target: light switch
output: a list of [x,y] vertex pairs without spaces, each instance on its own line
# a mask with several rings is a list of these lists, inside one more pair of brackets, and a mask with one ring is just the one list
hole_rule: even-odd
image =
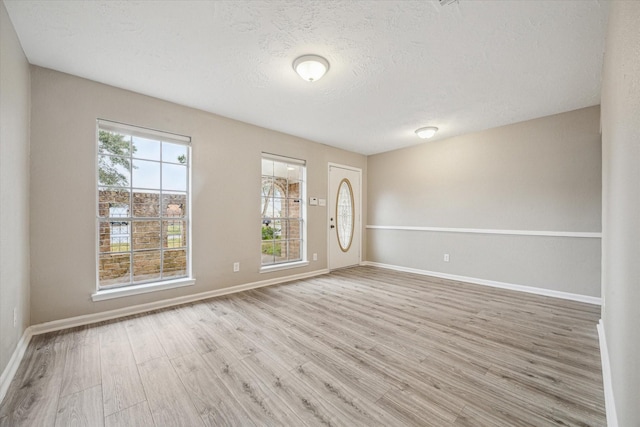
[[318,198],[314,197],[311,197],[309,200],[309,205],[312,206],[317,206],[318,204]]
[[326,199],[318,199],[319,206],[326,206]]

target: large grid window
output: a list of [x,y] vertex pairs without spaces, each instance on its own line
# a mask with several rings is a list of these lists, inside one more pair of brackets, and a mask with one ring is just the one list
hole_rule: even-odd
[[108,289],[130,285],[184,278],[190,276],[189,231],[189,187],[190,139],[186,137],[133,127],[100,120],[98,124],[97,153],[97,222],[98,244],[97,253],[98,289]]
[[262,238],[261,251],[262,266],[291,263],[305,260],[305,246],[304,242],[306,213],[304,204],[305,182],[305,174],[306,170],[304,161],[263,154],[262,163],[261,206],[261,234]]

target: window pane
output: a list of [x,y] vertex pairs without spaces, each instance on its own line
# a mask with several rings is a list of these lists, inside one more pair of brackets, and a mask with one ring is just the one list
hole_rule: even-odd
[[99,284],[102,288],[130,283],[130,253],[126,253],[124,254],[101,254],[99,258]]
[[286,218],[287,216],[287,209],[286,200],[284,199],[278,198],[274,198],[271,202],[273,205],[273,217],[276,218]]
[[262,197],[273,197],[273,178],[271,177],[267,177],[263,176],[262,179]]
[[287,260],[286,246],[286,242],[279,241],[275,240],[273,244],[273,248],[274,262],[279,263],[279,262],[283,262]]
[[287,183],[286,179],[278,178],[274,178],[273,183],[272,197],[282,198],[285,198],[287,194]]
[[286,199],[286,206],[287,208],[286,213],[289,218],[300,218],[301,216],[301,206],[300,199]]
[[111,242],[110,244],[111,230],[110,223],[107,221],[100,221],[99,226],[99,251],[102,253],[106,253],[111,252]]
[[125,221],[112,221],[100,221],[99,226],[99,249],[100,253],[121,252],[129,251],[130,247],[130,223]]
[[289,180],[287,184],[287,197],[292,198],[300,198],[301,192],[301,182],[299,181],[293,181]]
[[181,249],[179,250],[167,250],[163,252],[163,271],[162,273],[163,277],[181,277],[187,275],[187,268],[186,249]]
[[302,221],[298,220],[289,220],[288,223],[287,234],[286,238],[289,239],[301,239],[302,235]]
[[344,251],[348,250],[352,242],[354,222],[353,197],[350,184],[348,180],[344,179],[339,186],[336,210],[336,226],[339,246]]
[[184,193],[164,193],[162,198],[163,202],[162,210],[162,214],[164,217],[175,218],[182,218],[186,217],[187,199],[187,195]]
[[262,175],[269,176],[273,176],[274,170],[274,161],[266,159],[262,159]]
[[276,240],[283,238],[282,234],[286,229],[286,220],[277,220],[277,219],[273,221],[271,225],[273,229],[273,239]]
[[179,220],[171,220],[167,221],[163,221],[163,248],[179,248],[187,246],[186,233],[186,222]]
[[162,142],[162,161],[166,162],[182,164],[187,164],[187,146],[183,145],[166,142]]
[[134,282],[140,282],[160,279],[161,275],[160,273],[161,267],[161,251],[157,250],[158,251],[149,251],[133,252],[133,278]]
[[123,186],[129,186],[131,182],[131,176],[130,172],[131,166],[131,162],[129,158],[112,156],[98,156],[98,177],[99,185],[114,186],[122,187]]
[[302,178],[302,167],[299,165],[289,165],[291,164],[287,165],[287,178],[290,180],[301,180]]
[[98,153],[101,154],[121,156],[128,157],[130,154],[130,144],[131,136],[102,130],[99,130],[98,149]]
[[178,165],[166,164],[162,163],[162,172],[163,188],[167,190],[182,191],[187,191],[187,170],[186,166]]
[[263,197],[262,200],[261,210],[263,219],[264,218],[273,218],[274,216],[273,199],[271,198],[267,198]]
[[289,172],[288,170],[288,166],[286,163],[275,161],[274,164],[274,176],[277,177],[281,178],[286,180],[288,176]]
[[160,240],[161,228],[160,221],[133,221],[132,226],[132,230],[133,250],[150,249],[160,249]]
[[110,222],[111,228],[110,242],[111,252],[124,252],[129,251],[130,247],[130,237],[129,222],[118,222],[120,223]]
[[121,210],[126,208],[128,212],[130,204],[130,191],[127,189],[119,189],[99,188],[98,193],[98,217],[105,217],[109,216],[113,207],[119,207]]
[[292,262],[294,261],[298,261],[302,259],[301,242],[301,240],[289,240],[288,243],[288,261]]
[[127,218],[129,215],[129,207],[128,205],[118,204],[112,204],[109,208],[109,215],[107,215],[111,218]]
[[268,264],[272,264],[274,261],[274,250],[273,241],[263,241],[262,244],[262,263],[263,265]]
[[160,141],[152,140],[134,136],[132,139],[132,157],[137,158],[160,161]]
[[153,191],[143,191],[139,190],[133,192],[133,217],[159,217],[159,203],[160,193]]
[[274,221],[272,220],[263,220],[262,227],[261,236],[262,234],[262,240],[274,240],[275,238],[275,234]]
[[132,186],[138,188],[143,188],[156,189],[160,188],[160,163],[156,162],[141,160],[133,160],[133,177]]

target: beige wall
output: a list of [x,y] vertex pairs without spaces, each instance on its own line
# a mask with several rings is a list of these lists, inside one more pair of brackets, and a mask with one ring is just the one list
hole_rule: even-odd
[[[24,330],[29,326],[29,135],[30,83],[29,67],[5,8],[4,3],[0,2],[0,104],[0,372],[4,371]],[[13,309],[17,309],[17,325],[13,325]]]
[[604,65],[602,101],[603,169],[603,247],[602,267],[603,320],[611,368],[614,397],[620,426],[640,426],[640,209],[640,29],[640,2],[612,2],[609,20]]
[[[599,131],[599,108],[596,106],[574,111],[376,155],[368,157],[368,216],[370,225],[579,232],[601,232],[601,147]],[[367,252],[370,261],[451,274],[592,296],[600,295],[600,239],[594,238],[524,236],[368,229]],[[450,253],[450,262],[443,263],[443,253]]]
[[[326,207],[308,207],[308,254],[318,253],[318,261],[302,268],[260,274],[260,195],[261,151],[307,160],[308,196],[327,198],[327,162],[336,162],[366,169],[366,157],[298,138],[39,67],[32,67],[32,159],[31,163],[32,291],[32,320],[33,324],[190,294],[326,268],[327,224]],[[97,118],[101,118],[191,136],[192,140],[193,177],[193,272],[197,282],[195,286],[92,303],[89,295],[95,291],[95,139]],[[240,261],[242,271],[233,274],[232,263]]]

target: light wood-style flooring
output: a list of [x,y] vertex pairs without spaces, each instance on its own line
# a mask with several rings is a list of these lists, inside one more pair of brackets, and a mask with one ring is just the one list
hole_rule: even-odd
[[34,336],[0,409],[0,426],[226,426],[303,425],[323,426],[602,426],[606,425],[601,370],[596,325],[601,313],[598,306],[369,267],[356,267],[313,278],[231,295],[104,323]]

